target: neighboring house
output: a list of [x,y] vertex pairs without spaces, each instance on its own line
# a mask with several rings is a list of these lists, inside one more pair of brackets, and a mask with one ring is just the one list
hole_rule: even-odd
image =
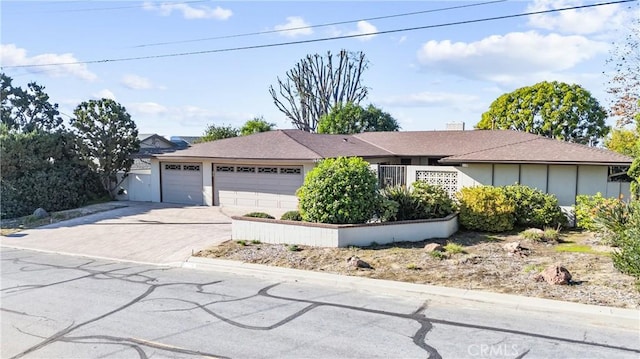
[[134,162],[129,172],[128,176],[121,185],[120,193],[117,198],[121,200],[144,201],[152,201],[151,182],[151,157],[157,154],[168,153],[188,147],[188,144],[183,145],[170,141],[163,137],[156,134],[139,134],[138,138],[140,141],[140,148],[138,152],[132,155]]
[[297,206],[296,190],[302,185],[305,176],[319,160],[344,156],[360,156],[377,168],[381,185],[390,184],[410,185],[415,179],[441,185],[452,194],[465,186],[523,184],[556,195],[562,207],[574,205],[576,195],[601,193],[607,196],[629,195],[629,179],[620,175],[632,162],[631,158],[607,150],[550,139],[527,133],[511,131],[427,131],[405,132],[372,132],[353,135],[334,135],[314,134],[296,130],[276,130],[257,134],[197,144],[178,152],[154,155],[151,160],[151,181],[152,201],[191,204],[293,209]]

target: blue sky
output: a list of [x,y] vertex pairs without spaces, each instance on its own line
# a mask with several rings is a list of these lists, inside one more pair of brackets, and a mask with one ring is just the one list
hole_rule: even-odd
[[[594,3],[580,0],[505,1],[452,10],[366,21],[356,20],[481,3],[457,1],[281,1],[6,1],[1,2],[1,43],[0,60],[4,73],[13,78],[14,84],[23,86],[32,81],[44,86],[52,101],[59,104],[62,114],[71,115],[79,102],[105,97],[114,99],[126,107],[142,133],[157,133],[163,135],[201,135],[208,124],[239,126],[255,116],[261,116],[281,129],[292,128],[291,123],[274,105],[267,89],[307,54],[337,52],[341,49],[364,52],[370,62],[362,82],[371,89],[363,104],[372,103],[397,118],[403,130],[443,130],[447,122],[465,122],[468,129],[480,120],[480,116],[499,95],[546,79],[581,84],[606,107],[609,101],[606,91],[606,60],[613,42],[623,37],[622,31],[632,16],[639,16],[636,4],[623,4],[549,14],[329,41],[256,49],[137,60],[38,67],[13,67],[24,65],[78,62],[196,52],[376,32],[470,20]],[[222,39],[209,38],[331,23],[354,20],[345,24]]]

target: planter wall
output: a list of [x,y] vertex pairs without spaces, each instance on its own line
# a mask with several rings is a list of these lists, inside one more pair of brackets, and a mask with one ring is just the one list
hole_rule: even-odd
[[409,241],[414,242],[435,238],[448,238],[458,230],[458,217],[456,213],[444,218],[437,219],[395,222],[349,225],[336,225],[289,221],[274,220],[246,217],[232,217],[232,239],[237,240],[257,240],[264,243],[281,244],[291,244],[327,247],[370,246],[374,241],[379,244],[384,244]]

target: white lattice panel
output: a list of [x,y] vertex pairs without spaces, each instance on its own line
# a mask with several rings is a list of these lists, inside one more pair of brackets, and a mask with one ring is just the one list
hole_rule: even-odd
[[416,170],[416,180],[425,182],[432,185],[436,185],[441,187],[448,193],[451,198],[453,198],[458,190],[458,173],[454,171],[436,171]]

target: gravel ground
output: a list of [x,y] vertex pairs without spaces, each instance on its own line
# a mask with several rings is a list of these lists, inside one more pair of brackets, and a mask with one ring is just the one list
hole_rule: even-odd
[[[599,245],[590,233],[569,232],[561,234],[560,243],[548,243],[525,240],[517,235],[493,235],[471,232],[460,232],[447,240],[436,240],[361,248],[323,248],[298,246],[296,251],[288,245],[253,243],[248,242],[244,245],[230,241],[197,253],[196,256],[217,258],[291,268],[365,277],[488,291],[599,305],[628,308],[640,308],[640,294],[633,278],[617,271],[613,266],[609,252],[613,249]],[[532,278],[548,265],[561,264],[573,275],[571,285],[554,285],[536,281]],[[433,242],[444,244],[448,241],[463,246],[464,253],[445,253],[445,259],[435,258],[424,249],[425,244]],[[526,249],[523,255],[512,255],[503,248],[505,243],[518,241]],[[371,265],[372,269],[351,268],[347,266],[347,259],[354,255]],[[562,252],[558,249],[581,244],[582,252]]]

